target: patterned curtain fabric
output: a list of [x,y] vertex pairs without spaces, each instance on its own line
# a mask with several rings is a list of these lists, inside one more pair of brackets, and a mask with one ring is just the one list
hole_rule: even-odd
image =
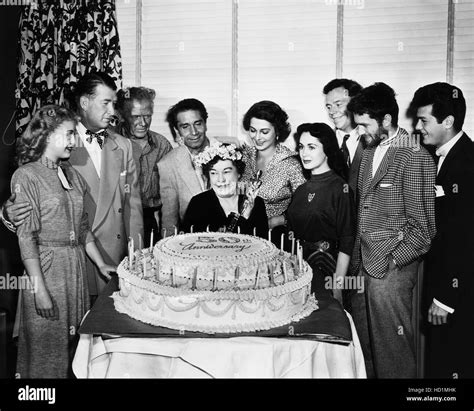
[[65,102],[77,80],[86,73],[99,70],[104,71],[115,79],[117,87],[121,89],[122,69],[121,58],[116,18],[115,1],[95,0],[62,0],[56,1],[38,0],[28,7],[23,7],[20,23],[20,52],[17,81],[16,96],[17,101],[16,124],[17,137],[21,134],[36,110],[46,104],[61,104]]

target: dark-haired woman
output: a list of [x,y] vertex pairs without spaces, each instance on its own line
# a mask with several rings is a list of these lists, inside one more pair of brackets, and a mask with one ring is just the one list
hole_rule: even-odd
[[348,269],[355,236],[355,208],[351,191],[343,177],[346,173],[344,161],[338,146],[336,135],[329,125],[321,123],[307,124],[299,125],[295,137],[296,145],[304,169],[309,175],[309,180],[299,187],[294,194],[293,199],[287,211],[288,227],[301,242],[303,247],[303,256],[310,264],[313,270],[312,290],[318,294],[330,293],[331,288],[335,297],[342,303],[342,288],[344,284],[344,278]]
[[237,232],[244,234],[254,234],[265,238],[268,234],[268,225],[264,202],[257,194],[257,189],[250,189],[246,195],[238,194],[237,186],[239,179],[245,168],[245,164],[241,159],[243,154],[232,144],[215,143],[205,148],[195,159],[196,166],[202,167],[203,173],[210,183],[211,189],[194,196],[191,200],[186,211],[183,222],[183,230],[187,232],[218,231],[224,228],[228,231]]
[[64,107],[49,105],[37,111],[17,143],[17,154],[19,167],[12,177],[11,188],[19,201],[28,201],[33,210],[17,231],[22,260],[34,292],[21,290],[21,303],[17,318],[19,334],[17,372],[20,378],[61,378],[72,377],[71,366],[80,321],[89,307],[89,298],[86,281],[86,252],[104,276],[110,278],[109,273],[115,271],[114,267],[105,264],[88,226],[88,219],[82,208],[86,185],[81,176],[66,162],[75,144],[76,116]]
[[258,172],[262,172],[261,178],[262,184],[259,190],[259,196],[263,198],[268,216],[268,225],[273,231],[272,238],[277,245],[280,241],[280,235],[285,232],[285,213],[291,201],[293,194],[298,187],[306,181],[303,175],[302,169],[295,153],[281,144],[289,135],[291,130],[286,112],[278,105],[271,101],[260,101],[252,106],[243,117],[243,126],[254,143],[254,147],[245,147],[243,160],[247,166],[241,181],[249,182],[255,179]]

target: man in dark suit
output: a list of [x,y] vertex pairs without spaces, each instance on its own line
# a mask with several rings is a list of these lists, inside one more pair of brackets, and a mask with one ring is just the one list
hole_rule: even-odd
[[424,143],[436,147],[437,166],[435,207],[437,233],[427,257],[425,273],[425,285],[428,322],[426,376],[434,378],[474,378],[474,353],[472,346],[474,311],[471,304],[474,299],[474,270],[472,262],[474,251],[474,142],[462,131],[466,110],[466,104],[461,89],[446,83],[433,83],[417,89],[407,113],[416,119],[416,129],[421,133]]
[[398,106],[393,89],[383,83],[375,83],[351,99],[348,108],[354,115],[355,122],[363,128],[367,145],[361,161],[358,182],[359,197],[357,233],[351,264],[351,273],[362,276],[366,287],[364,293],[354,293],[352,301],[354,322],[363,348],[368,376],[382,378],[416,378],[416,363],[412,312],[413,289],[417,280],[417,271],[420,257],[428,251],[431,241],[435,234],[434,203],[435,163],[427,151],[403,129],[398,126]]
[[358,173],[363,151],[365,147],[365,140],[361,137],[361,133],[354,121],[353,115],[347,108],[349,101],[363,88],[356,82],[349,79],[333,79],[323,87],[323,94],[325,94],[325,104],[329,117],[334,124],[338,142],[348,167],[348,182],[355,196],[356,194]]

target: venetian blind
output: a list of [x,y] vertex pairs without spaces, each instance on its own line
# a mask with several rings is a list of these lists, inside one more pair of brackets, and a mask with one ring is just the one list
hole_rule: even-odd
[[[238,118],[240,123],[245,113],[252,104],[261,100],[272,100],[278,103],[289,115],[293,133],[302,122],[329,122],[324,107],[322,89],[327,82],[335,77],[336,69],[336,48],[337,6],[329,5],[322,1],[294,0],[290,1],[276,0],[239,0],[238,5]],[[288,146],[293,147],[293,141],[291,137],[287,142]],[[241,138],[244,132],[240,126]]]
[[447,31],[448,0],[399,0],[395,3],[391,0],[366,0],[363,8],[345,6],[344,13],[343,77],[353,78],[363,86],[367,86],[377,81],[385,82],[395,90],[400,110],[400,125],[410,131],[412,123],[406,120],[405,113],[416,89],[424,85],[438,81],[446,81]]
[[136,0],[130,0],[124,1],[120,0],[116,2],[117,22],[119,35],[123,69],[122,73],[123,87],[136,85],[136,44],[137,40],[136,29],[137,25]]
[[464,125],[464,129],[469,136],[474,140],[474,28],[473,24],[474,18],[474,3],[470,0],[457,0],[455,3],[455,20],[454,53],[453,84],[460,88],[463,92],[466,101],[467,107],[466,117]]
[[141,71],[142,85],[153,88],[158,91],[152,128],[167,136],[171,136],[164,118],[170,106],[185,98],[196,98],[203,102],[209,112],[208,135],[228,135],[230,130],[232,39],[231,25],[232,17],[232,2],[219,0],[143,0],[142,31],[142,52]]

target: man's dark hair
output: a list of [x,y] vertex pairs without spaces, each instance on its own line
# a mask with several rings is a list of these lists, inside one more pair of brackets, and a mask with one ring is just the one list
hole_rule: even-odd
[[108,74],[99,71],[86,74],[78,81],[74,88],[73,94],[73,98],[70,99],[71,108],[77,111],[80,106],[79,101],[81,96],[93,96],[95,93],[98,85],[103,85],[110,88],[115,91],[117,88],[114,80]]
[[178,126],[177,123],[177,117],[179,113],[192,110],[200,112],[201,116],[205,123],[207,123],[208,113],[203,103],[195,98],[188,98],[180,101],[176,104],[170,107],[168,111],[166,116],[166,120],[169,125],[170,131],[174,139],[176,140],[176,130]]
[[352,97],[359,93],[362,89],[361,85],[355,81],[350,79],[340,78],[342,79],[334,79],[329,82],[324,86],[323,90],[323,94],[326,95],[331,91],[337,88],[341,87],[348,90],[349,97]]
[[272,124],[275,129],[276,135],[276,142],[284,142],[291,132],[291,127],[288,121],[288,115],[279,105],[272,101],[265,100],[256,103],[250,107],[243,117],[243,127],[247,132],[250,127],[251,119],[254,118],[267,121]]
[[398,120],[399,108],[395,97],[396,95],[393,89],[383,82],[377,82],[370,86],[362,89],[359,93],[352,98],[348,104],[347,109],[354,114],[360,115],[367,114],[381,125],[385,115],[390,114],[392,119],[391,123],[395,128],[398,124]]
[[156,94],[155,90],[149,88],[143,87],[130,87],[122,89],[117,92],[117,103],[116,107],[119,112],[124,116],[126,110],[130,111],[133,101],[137,101],[141,102],[146,101],[150,102],[153,108],[154,101]]
[[454,118],[453,129],[457,132],[461,131],[464,123],[466,111],[466,103],[462,91],[457,87],[447,83],[441,82],[437,82],[421,87],[416,91],[407,111],[408,118],[416,119],[418,108],[423,106],[432,105],[432,114],[436,119],[438,123],[442,123],[443,120],[451,114]]

